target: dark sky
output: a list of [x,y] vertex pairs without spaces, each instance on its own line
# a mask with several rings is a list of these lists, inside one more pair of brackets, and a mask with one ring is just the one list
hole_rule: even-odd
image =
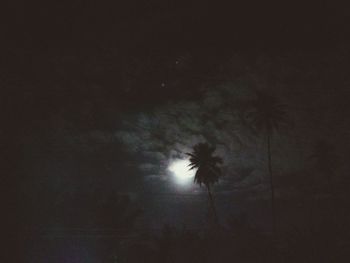
[[[303,174],[305,162],[315,139],[327,139],[337,146],[342,156],[350,149],[343,143],[349,139],[346,115],[349,80],[349,10],[343,6],[327,3],[309,4],[305,3],[260,2],[241,1],[233,5],[222,5],[201,1],[172,2],[162,1],[129,1],[123,4],[118,1],[74,1],[45,2],[14,1],[6,8],[1,25],[1,73],[0,77],[3,126],[1,130],[7,163],[5,167],[13,176],[6,179],[9,183],[8,194],[20,193],[20,198],[39,210],[43,198],[51,205],[66,202],[84,194],[98,197],[118,192],[129,193],[145,210],[148,217],[157,217],[157,222],[165,222],[175,214],[177,224],[185,220],[180,216],[193,210],[194,217],[206,208],[200,197],[172,195],[177,192],[198,195],[198,189],[177,189],[166,172],[167,163],[199,141],[210,140],[218,145],[218,152],[224,156],[226,176],[216,190],[222,207],[244,208],[236,200],[263,200],[266,187],[263,147],[259,140],[251,139],[248,132],[238,124],[235,115],[228,117],[220,110],[250,96],[254,89],[265,89],[275,93],[288,104],[295,128],[276,138],[276,169],[280,175],[281,193],[294,192],[286,186],[293,174]],[[344,174],[349,169],[341,163],[339,173]],[[218,122],[229,123],[224,129]]]
[[319,3],[300,3],[296,1],[288,3],[280,3],[276,1],[266,1],[258,3],[251,1],[239,2],[232,4],[214,4],[209,1],[189,1],[183,2],[153,1],[131,1],[127,3],[115,3],[115,1],[105,1],[101,3],[94,1],[61,1],[55,4],[44,1],[35,1],[30,3],[18,1],[11,4],[6,16],[5,33],[12,37],[6,41],[22,45],[23,41],[44,47],[50,45],[58,46],[65,45],[93,46],[101,43],[112,46],[121,46],[125,48],[174,50],[185,48],[206,48],[210,46],[231,48],[236,47],[246,47],[259,48],[271,46],[275,49],[285,47],[315,45],[319,47],[329,45],[331,41],[344,39],[348,29],[346,24],[348,16],[347,8],[326,1]]

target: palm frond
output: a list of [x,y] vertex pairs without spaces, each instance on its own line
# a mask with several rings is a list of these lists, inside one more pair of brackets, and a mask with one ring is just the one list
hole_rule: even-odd
[[200,143],[193,146],[193,153],[187,153],[188,156],[190,156],[190,163],[188,166],[190,167],[189,171],[197,168],[197,170],[193,181],[201,186],[203,184],[207,186],[218,182],[219,178],[221,175],[221,170],[218,164],[223,164],[223,159],[217,156],[213,156],[214,152],[215,152],[216,148],[215,146],[211,146],[206,143]]

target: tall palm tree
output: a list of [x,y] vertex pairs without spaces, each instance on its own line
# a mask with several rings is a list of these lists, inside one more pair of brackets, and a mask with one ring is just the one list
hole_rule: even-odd
[[252,110],[248,112],[247,117],[254,129],[261,134],[266,138],[267,148],[267,154],[269,177],[271,196],[271,200],[272,222],[273,232],[275,232],[276,225],[275,206],[275,195],[273,177],[272,163],[271,150],[271,139],[274,133],[277,132],[282,125],[287,123],[287,119],[286,105],[281,103],[278,99],[270,94],[262,92],[256,92],[256,98],[252,102]]
[[223,163],[222,158],[213,155],[217,147],[213,147],[206,143],[197,143],[193,148],[193,153],[187,153],[190,157],[190,169],[197,169],[196,174],[195,172],[194,182],[202,186],[202,183],[206,187],[208,195],[209,203],[212,217],[217,225],[218,221],[216,210],[214,203],[212,192],[212,185],[218,182],[220,176],[222,175],[220,167],[218,165]]

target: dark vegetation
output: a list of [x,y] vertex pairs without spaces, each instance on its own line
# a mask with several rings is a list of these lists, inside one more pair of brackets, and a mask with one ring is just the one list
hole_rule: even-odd
[[[216,148],[207,143],[200,143],[193,146],[193,151],[188,153],[190,164],[189,169],[196,169],[194,182],[206,188],[208,195],[208,224],[196,229],[165,225],[159,233],[148,232],[137,227],[137,222],[141,220],[142,212],[131,202],[129,197],[124,195],[108,195],[100,198],[93,193],[87,193],[64,201],[54,206],[42,201],[38,202],[41,208],[34,208],[38,213],[31,219],[32,225],[31,232],[23,233],[24,253],[26,262],[40,262],[44,258],[50,262],[81,262],[143,262],[209,262],[342,262],[348,256],[349,220],[348,202],[343,183],[336,179],[337,156],[335,148],[326,141],[321,140],[314,143],[310,154],[307,160],[310,168],[304,171],[306,177],[296,177],[290,184],[298,188],[298,194],[290,199],[276,198],[273,187],[280,186],[281,182],[275,182],[273,175],[273,157],[271,151],[272,136],[284,125],[289,125],[286,106],[270,95],[258,92],[256,98],[246,103],[244,109],[245,124],[250,126],[252,134],[263,141],[266,146],[266,168],[269,179],[270,205],[262,204],[270,213],[271,227],[262,227],[253,223],[246,214],[235,215],[224,219],[218,215],[214,200],[214,184],[218,182],[223,175],[220,166],[224,163],[220,156],[215,155]],[[26,207],[28,215],[34,207]],[[45,225],[48,229],[42,229],[39,225]],[[292,221],[287,217],[294,215]],[[62,227],[57,229],[55,225]]]

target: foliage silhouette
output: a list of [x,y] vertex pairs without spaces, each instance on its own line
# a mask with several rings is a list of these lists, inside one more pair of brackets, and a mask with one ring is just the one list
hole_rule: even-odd
[[274,133],[278,131],[282,125],[287,124],[288,117],[287,119],[286,105],[281,103],[277,98],[272,95],[265,92],[257,91],[256,94],[256,98],[251,102],[252,109],[247,113],[247,117],[250,123],[255,130],[261,134],[266,138],[267,147],[268,169],[270,177],[271,204],[272,216],[272,224],[273,232],[275,232],[276,225],[275,206],[275,191],[274,186],[272,165],[271,146],[271,139]]
[[330,192],[333,192],[334,182],[334,175],[337,163],[338,158],[335,152],[335,148],[328,141],[322,140],[318,140],[313,146],[312,153],[310,157],[312,159],[315,166],[316,171],[320,174],[326,179],[326,183],[328,184],[328,188]]
[[217,156],[212,156],[216,149],[216,147],[211,146],[207,143],[197,143],[193,148],[193,153],[187,153],[190,157],[190,169],[197,169],[196,174],[195,172],[194,182],[200,185],[204,184],[207,190],[208,194],[210,208],[211,212],[210,214],[213,219],[215,224],[217,224],[218,220],[215,206],[212,193],[212,185],[218,182],[219,179],[222,174],[219,166],[218,165],[223,163],[222,158]]

